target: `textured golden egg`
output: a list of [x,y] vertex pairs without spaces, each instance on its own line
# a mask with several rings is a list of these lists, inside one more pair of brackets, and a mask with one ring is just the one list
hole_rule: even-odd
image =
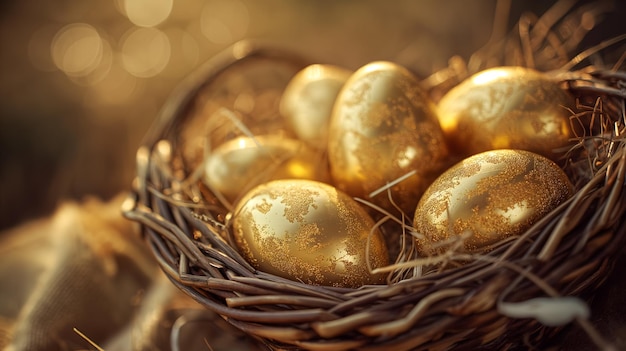
[[420,201],[415,213],[414,226],[417,232],[425,236],[425,240],[418,239],[418,245],[424,255],[443,251],[448,246],[441,243],[458,238],[462,235],[469,235],[461,247],[461,251],[480,251],[508,237],[522,234],[537,221],[572,195],[573,188],[565,173],[552,161],[535,153],[519,150],[492,150],[472,156],[462,161],[445,172],[431,184]]
[[254,138],[240,137],[230,140],[220,145],[208,155],[205,165],[204,180],[209,187],[225,196],[228,200],[232,201],[257,185],[271,180],[282,179],[310,179],[322,181],[328,181],[329,177],[328,169],[322,159],[322,155],[301,141],[290,139],[277,135],[262,135]]
[[328,137],[328,125],[334,102],[339,91],[352,72],[343,68],[331,65],[314,64],[306,67],[294,76],[285,89],[280,102],[280,111],[285,116],[298,138],[320,149],[326,149]]
[[[438,174],[448,153],[444,137],[435,114],[433,104],[419,87],[417,79],[406,69],[391,62],[373,62],[362,67],[351,76],[340,92],[335,103],[329,129],[329,146],[328,151],[332,179],[340,189],[355,197],[368,198],[371,193],[414,171],[414,174],[391,188],[391,193],[394,200],[407,214],[412,214],[420,196],[434,177]],[[393,211],[387,200],[387,192],[382,192],[370,200]]]
[[[259,186],[250,191],[237,206],[233,214],[232,229],[236,245],[241,253],[253,266],[262,271],[309,284],[349,287],[357,287],[367,284],[376,284],[384,282],[384,276],[370,274],[367,263],[366,245],[374,224],[373,220],[352,198],[329,185],[315,181],[303,180],[277,180]],[[385,266],[389,264],[387,249],[381,233],[376,229],[370,237],[369,262],[373,268]]]
[[541,72],[523,67],[499,67],[486,70],[476,74],[449,91],[438,104],[438,114],[441,126],[452,148],[465,156],[493,149],[520,149],[535,152],[556,161],[562,154],[562,149],[568,145],[573,136],[569,120],[571,112],[567,109],[573,107],[573,99],[554,82]]

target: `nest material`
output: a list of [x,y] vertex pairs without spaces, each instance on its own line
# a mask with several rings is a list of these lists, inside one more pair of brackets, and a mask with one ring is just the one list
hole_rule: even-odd
[[[483,256],[460,255],[456,258],[470,261],[458,267],[398,281],[391,284],[350,289],[308,285],[274,276],[254,269],[233,249],[225,235],[230,205],[204,187],[194,172],[199,162],[197,139],[206,135],[200,126],[206,118],[220,118],[220,107],[232,109],[242,90],[273,96],[307,62],[289,54],[240,42],[211,60],[184,82],[170,99],[137,154],[138,172],[132,199],[125,205],[124,212],[127,217],[141,224],[146,242],[163,270],[174,284],[206,308],[219,314],[230,323],[274,349],[346,350],[462,349],[510,349],[519,344],[537,345],[560,331],[560,327],[549,327],[532,318],[508,318],[500,308],[503,304],[528,301],[538,297],[577,296],[587,300],[607,277],[626,238],[626,123],[624,114],[626,102],[626,72],[590,67],[578,70],[559,71],[559,78],[578,101],[578,110],[572,117],[572,123],[584,124],[587,131],[568,153],[564,168],[576,182],[576,194],[537,223],[519,238],[505,243]],[[493,62],[460,68],[456,65],[426,81],[431,94],[436,95],[475,71],[503,61]],[[241,114],[244,118],[262,118],[265,123],[274,123],[277,111],[260,114]],[[214,139],[227,138],[233,130],[219,129]],[[592,335],[595,331],[584,318],[577,319]],[[534,53],[560,52],[534,48]],[[246,120],[246,125],[254,126],[259,120]]]

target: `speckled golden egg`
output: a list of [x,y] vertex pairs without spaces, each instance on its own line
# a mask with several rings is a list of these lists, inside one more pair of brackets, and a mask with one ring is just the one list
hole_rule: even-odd
[[228,200],[232,201],[257,185],[271,180],[282,179],[309,179],[323,181],[328,181],[329,177],[328,169],[322,155],[301,141],[287,138],[277,135],[261,135],[254,138],[246,137],[237,137],[218,146],[207,157],[204,170],[204,181],[211,189],[224,195]]
[[388,192],[382,192],[370,200],[370,194],[409,174],[413,174],[391,188],[392,199],[408,214],[413,213],[420,195],[439,172],[448,153],[444,137],[435,114],[435,106],[420,88],[417,79],[406,69],[394,63],[381,61],[368,64],[356,71],[347,81],[337,97],[330,122],[328,153],[332,179],[339,188],[351,195],[367,199],[396,212],[387,200]]
[[319,149],[326,149],[328,137],[328,125],[333,106],[338,93],[352,72],[338,66],[319,64],[313,64],[300,71],[291,79],[282,96],[280,103],[280,110],[290,124],[298,138]]
[[[389,265],[387,249],[382,235],[377,229],[373,230],[374,222],[364,210],[351,198],[328,184],[307,180],[277,180],[259,186],[250,191],[241,201],[233,212],[232,231],[235,243],[242,256],[258,269],[268,273],[309,284],[348,287],[357,287],[367,284],[376,284],[384,282],[384,276],[371,274],[368,269],[368,261],[373,268]],[[368,237],[370,244],[368,257],[367,249]]]
[[491,245],[509,237],[522,234],[536,222],[572,195],[573,188],[566,174],[552,161],[538,154],[520,150],[493,150],[471,156],[452,167],[435,180],[424,194],[417,207],[414,218],[414,226],[417,232],[426,238],[417,240],[421,251],[424,255],[435,253],[458,244],[462,237],[467,236],[459,247],[461,251],[475,252],[487,249]]
[[555,82],[539,71],[521,67],[498,67],[479,72],[449,91],[438,103],[438,114],[441,126],[452,149],[461,154],[468,155],[495,149],[521,149],[534,152],[556,161],[567,148],[573,135],[569,119],[572,114],[568,108],[573,107],[573,99]]

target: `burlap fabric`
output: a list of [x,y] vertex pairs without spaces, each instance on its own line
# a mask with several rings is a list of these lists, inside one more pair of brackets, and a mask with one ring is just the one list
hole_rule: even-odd
[[[176,289],[164,276],[143,244],[137,226],[122,217],[120,207],[126,195],[122,194],[106,203],[93,198],[79,203],[74,202],[64,203],[50,216],[25,223],[0,234],[0,349],[13,351],[32,350],[95,350],[96,346],[107,351],[122,350],[142,351],[147,350],[261,350],[265,348],[232,327],[220,317],[206,310]],[[619,350],[626,350],[626,249],[622,249],[623,253],[616,263],[616,269],[590,302],[592,314],[591,323]],[[540,349],[579,350],[595,350],[595,346],[580,328],[574,325],[556,340],[549,340]],[[610,28],[610,33],[624,33],[621,29]]]
[[119,210],[122,199],[122,195],[107,203],[92,199],[82,203],[65,203],[52,216],[21,225],[2,234],[0,244],[0,349],[15,351],[22,350],[80,350],[93,349],[87,338],[105,350],[254,350],[257,346],[215,315],[202,309],[181,293],[165,278],[146,251],[133,224],[122,217]]

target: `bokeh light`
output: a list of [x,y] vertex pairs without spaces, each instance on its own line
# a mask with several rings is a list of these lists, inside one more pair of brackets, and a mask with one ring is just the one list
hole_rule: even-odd
[[117,5],[124,15],[135,25],[143,27],[153,27],[158,25],[166,20],[172,12],[173,0],[120,0],[121,3]]
[[70,76],[69,78],[75,83],[82,86],[91,86],[98,83],[104,79],[109,73],[113,64],[114,60],[114,53],[108,41],[102,37],[101,38],[102,50],[97,64],[86,74],[78,76]]
[[171,53],[171,45],[169,39],[165,33],[155,28],[132,28],[124,36],[122,40],[121,47],[122,62],[125,69],[131,74],[137,77],[144,78],[152,77],[160,73],[166,66],[169,61]]
[[51,46],[51,53],[52,59],[57,68],[69,76],[76,77],[86,76],[96,69],[102,60],[104,48],[103,42],[101,37],[97,30],[91,25],[83,23],[74,23],[64,27],[58,31],[53,40]]

